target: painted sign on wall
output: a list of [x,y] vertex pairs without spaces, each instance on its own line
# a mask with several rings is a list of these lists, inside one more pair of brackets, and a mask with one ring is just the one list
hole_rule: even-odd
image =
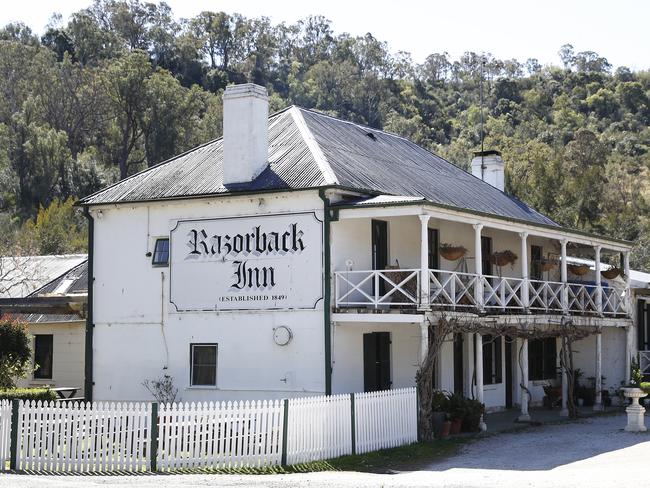
[[198,220],[179,221],[170,234],[170,300],[177,311],[294,309],[314,309],[323,295],[322,262],[322,223],[314,213],[291,214]]

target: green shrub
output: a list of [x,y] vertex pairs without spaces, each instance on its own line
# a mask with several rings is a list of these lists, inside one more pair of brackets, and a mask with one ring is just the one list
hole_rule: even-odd
[[650,382],[641,382],[639,387],[646,393],[649,395],[650,395]]
[[56,400],[57,396],[56,393],[48,388],[14,388],[10,389],[6,389],[0,390],[0,400],[6,399],[11,400],[15,399],[22,400],[32,400],[51,401]]
[[24,377],[27,373],[31,363],[31,359],[30,344],[31,342],[26,323],[15,320],[9,317],[2,317],[0,320],[0,388],[11,388],[15,387],[15,379]]

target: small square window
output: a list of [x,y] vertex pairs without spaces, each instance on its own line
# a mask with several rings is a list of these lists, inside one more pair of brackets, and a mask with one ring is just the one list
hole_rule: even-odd
[[160,238],[156,240],[155,245],[152,262],[152,265],[157,266],[167,266],[169,262],[169,238]]
[[217,360],[217,344],[190,344],[191,375],[190,382],[191,386],[216,386]]

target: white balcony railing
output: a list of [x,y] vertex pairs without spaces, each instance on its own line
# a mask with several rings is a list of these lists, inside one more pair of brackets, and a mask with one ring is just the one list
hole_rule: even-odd
[[407,270],[376,270],[335,272],[335,302],[337,307],[352,306],[369,306],[373,308],[387,307],[394,305],[418,307],[419,297],[420,269],[409,269]]
[[420,269],[384,270],[346,271],[335,272],[335,287],[336,307],[356,307],[387,308],[394,306],[417,308],[421,306],[454,310],[475,310],[493,313],[543,313],[618,316],[628,314],[628,292],[619,288],[577,283],[566,283],[493,276],[480,276],[475,274],[442,270],[427,270],[429,283],[429,301],[420,300]]

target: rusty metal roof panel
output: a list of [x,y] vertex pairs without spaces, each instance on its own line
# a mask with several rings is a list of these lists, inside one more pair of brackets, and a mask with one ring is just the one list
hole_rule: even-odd
[[337,185],[362,191],[407,197],[422,198],[434,203],[547,225],[558,225],[549,218],[532,209],[522,202],[500,191],[449,162],[401,137],[297,107],[291,107],[269,117],[269,167],[252,182],[227,188],[223,184],[222,171],[223,157],[221,140],[213,141],[137,174],[81,200],[82,204],[95,204],[143,201],[224,194],[228,192],[315,188],[327,185]]

